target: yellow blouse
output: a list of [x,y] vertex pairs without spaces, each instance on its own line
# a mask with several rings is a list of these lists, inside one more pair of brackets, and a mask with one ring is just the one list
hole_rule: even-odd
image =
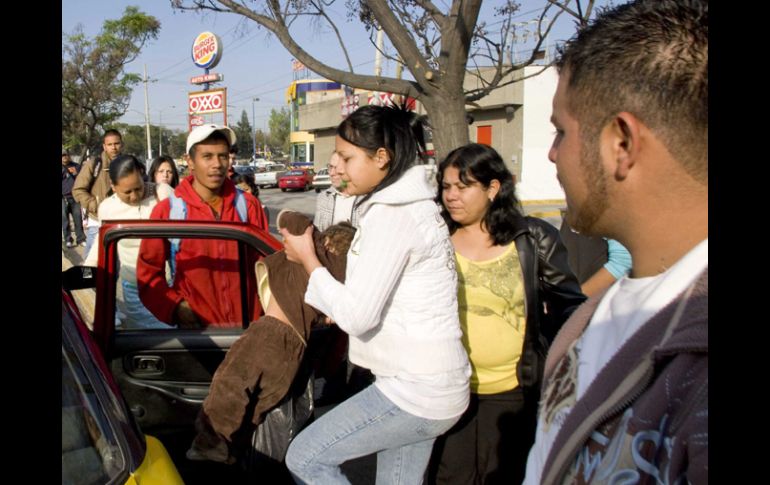
[[458,300],[461,326],[463,330],[463,339],[472,367],[472,373],[470,381],[471,391],[478,394],[492,394],[514,389],[518,384],[516,370],[523,346],[525,327],[525,298],[522,272],[516,246],[512,241],[501,256],[485,261],[471,261],[456,252],[458,276]]

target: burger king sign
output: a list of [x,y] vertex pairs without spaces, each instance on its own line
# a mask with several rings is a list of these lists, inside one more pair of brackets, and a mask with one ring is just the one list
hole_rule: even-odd
[[210,32],[203,32],[195,38],[192,48],[192,58],[196,66],[205,69],[214,68],[222,56],[223,47],[220,39],[214,34]]

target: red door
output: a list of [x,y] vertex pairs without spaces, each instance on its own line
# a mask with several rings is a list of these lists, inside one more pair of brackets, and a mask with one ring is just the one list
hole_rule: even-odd
[[477,127],[477,143],[486,145],[491,146],[492,144],[492,125],[483,125]]

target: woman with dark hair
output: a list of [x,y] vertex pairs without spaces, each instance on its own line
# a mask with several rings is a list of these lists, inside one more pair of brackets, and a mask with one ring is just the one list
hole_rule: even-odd
[[298,483],[348,483],[338,466],[349,459],[377,453],[377,483],[420,483],[436,437],[451,428],[468,405],[470,367],[462,341],[457,309],[456,273],[449,233],[433,199],[434,194],[422,166],[415,165],[422,143],[421,121],[411,112],[395,108],[368,106],[356,110],[338,126],[335,147],[343,190],[352,195],[360,195],[358,229],[348,253],[345,284],[336,281],[316,258],[309,231],[297,237],[282,229],[287,257],[303,264],[310,277],[304,301],[328,316],[349,336],[349,358],[352,363],[371,370],[376,382],[331,410],[300,433],[289,447],[285,463]]
[[464,343],[472,365],[470,405],[456,425],[436,441],[430,467],[429,482],[442,484],[519,483],[523,480],[528,451],[533,442],[540,383],[546,350],[558,330],[569,315],[585,298],[567,263],[567,256],[556,228],[544,221],[523,215],[516,197],[512,175],[497,152],[489,146],[473,143],[454,149],[438,167],[438,201],[442,207],[442,215],[448,224],[457,262],[459,311]]
[[174,189],[179,183],[179,174],[174,161],[170,156],[160,156],[153,161],[149,169],[148,178],[149,182],[157,184],[164,183],[169,185]]
[[[110,163],[109,174],[113,194],[98,205],[98,216],[100,221],[124,219],[149,219],[152,210],[157,202],[169,196],[173,190],[168,184],[144,183],[144,165],[131,155],[120,155]],[[123,328],[172,328],[158,320],[144,307],[139,298],[136,276],[136,265],[141,239],[124,238],[118,244],[118,255],[120,263],[119,275],[124,295],[116,301]],[[97,237],[88,254],[84,265],[89,266],[97,266],[100,242]]]

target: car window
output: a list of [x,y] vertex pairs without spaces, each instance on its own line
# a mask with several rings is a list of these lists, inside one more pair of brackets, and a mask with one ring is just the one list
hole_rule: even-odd
[[101,402],[95,392],[95,383],[91,382],[81,363],[73,349],[69,347],[67,339],[63,338],[62,355],[62,484],[100,484],[108,482],[121,474],[126,467],[126,461],[116,439],[114,431],[102,406],[111,404]]
[[[230,240],[185,238],[171,240],[156,238],[147,239],[143,245],[141,239],[125,238],[118,243],[119,272],[115,288],[115,329],[120,330],[173,330],[185,327],[196,320],[202,328],[213,330],[243,327],[243,314],[245,309],[248,322],[256,320],[262,312],[256,289],[255,264],[261,258],[255,249],[243,244],[245,261],[240,261],[238,242]],[[186,308],[173,312],[179,298],[183,298]],[[174,251],[173,265],[171,255]]]

